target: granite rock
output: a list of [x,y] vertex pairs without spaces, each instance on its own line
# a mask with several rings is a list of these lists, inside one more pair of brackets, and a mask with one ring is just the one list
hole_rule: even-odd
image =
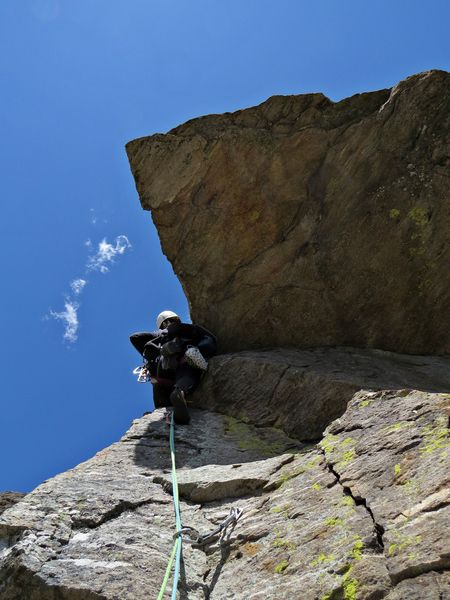
[[320,440],[325,428],[335,419],[342,415],[354,394],[361,389],[379,390],[411,388],[424,391],[444,392],[450,390],[450,359],[435,357],[400,355],[385,351],[344,348],[318,348],[305,350],[285,349],[274,349],[263,351],[247,351],[217,356],[211,360],[207,376],[194,396],[194,401],[198,406],[211,409],[228,415],[231,423],[237,415],[241,420],[260,426],[277,426],[295,438],[304,441]]
[[17,502],[23,498],[25,494],[18,492],[0,492],[0,514],[12,506]]
[[[327,463],[338,478],[340,485],[350,493],[357,503],[370,507],[370,511],[383,544],[383,549],[390,578],[393,584],[431,572],[439,573],[450,568],[450,442],[449,431],[450,409],[450,393],[437,394],[408,390],[360,392],[353,397],[345,414],[330,425],[324,438],[320,443]],[[424,588],[434,589],[421,597],[439,598],[438,591],[441,578],[422,578]],[[407,589],[415,584],[405,584],[400,589]],[[415,593],[418,598],[421,583]]]
[[[450,394],[430,391],[408,390],[369,390],[361,388],[350,399],[348,409],[330,425],[320,445],[302,443],[275,427],[251,424],[216,412],[191,407],[192,423],[175,431],[182,522],[203,534],[216,527],[236,505],[245,512],[236,524],[205,548],[184,543],[179,599],[356,600],[446,600],[450,553],[448,537],[448,422]],[[122,439],[83,464],[42,484],[0,516],[0,597],[4,600],[141,600],[157,596],[173,541],[174,526],[167,424],[162,409],[136,420]]]
[[[184,541],[179,600],[448,600],[450,561],[449,469],[450,361],[442,355],[450,354],[449,249],[450,74],[433,70],[407,79],[390,90],[361,94],[335,104],[320,94],[271,98],[259,106],[234,113],[198,118],[169,132],[129,143],[127,149],[143,207],[152,211],[164,249],[188,295],[193,320],[213,329],[226,353],[215,357],[191,401],[191,425],[175,428],[176,455],[182,523],[203,534],[217,527],[235,506],[243,510],[239,521],[204,546]],[[78,466],[47,481],[15,503],[10,502],[0,516],[0,600],[145,600],[157,597],[175,535],[169,430],[163,409],[135,420],[122,439]]]
[[186,292],[193,321],[208,327],[218,335],[222,352],[270,347],[349,346],[376,348],[410,354],[450,354],[449,211],[450,125],[450,73],[431,70],[405,79],[393,88],[359,95],[335,103],[319,93],[294,96],[275,96],[260,105],[240,111],[197,118],[168,132],[131,141],[126,148],[143,209],[150,210],[161,240],[161,244]]

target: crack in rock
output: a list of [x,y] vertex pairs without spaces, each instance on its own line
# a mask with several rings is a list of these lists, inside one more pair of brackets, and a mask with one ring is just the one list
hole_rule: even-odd
[[380,553],[384,553],[384,543],[383,536],[385,532],[383,526],[376,521],[372,510],[368,504],[366,499],[359,496],[354,495],[350,487],[342,485],[340,474],[335,470],[333,465],[327,461],[326,454],[323,449],[319,449],[323,456],[326,467],[331,474],[335,477],[337,482],[342,488],[344,495],[349,496],[352,498],[356,505],[363,506],[366,510],[372,521],[374,526],[374,533]]
[[119,518],[125,511],[133,511],[142,506],[151,504],[162,505],[170,504],[169,500],[165,501],[163,500],[147,499],[139,502],[132,502],[125,500],[121,501],[111,509],[102,515],[99,519],[77,518],[73,520],[73,529],[78,529],[85,528],[94,529],[102,525],[107,522]]

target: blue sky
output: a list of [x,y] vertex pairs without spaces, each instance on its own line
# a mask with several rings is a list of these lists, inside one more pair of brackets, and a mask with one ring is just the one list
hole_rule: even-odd
[[[407,75],[432,68],[450,70],[450,4],[445,0],[349,1],[271,0],[4,0],[0,3],[1,209],[0,263],[3,282],[1,296],[1,387],[0,490],[28,491],[47,478],[72,467],[118,439],[135,417],[152,408],[150,386],[136,384],[130,370],[140,362],[127,337],[132,331],[153,329],[156,314],[162,309],[173,309],[187,319],[187,305],[179,284],[162,252],[149,215],[141,210],[123,147],[130,139],[167,130],[197,115],[235,110],[256,104],[273,95],[322,91],[335,101],[355,93],[391,86]],[[53,317],[64,312],[65,303],[78,306],[69,339],[64,339],[65,321]],[[77,296],[70,286],[76,279],[88,282]]]

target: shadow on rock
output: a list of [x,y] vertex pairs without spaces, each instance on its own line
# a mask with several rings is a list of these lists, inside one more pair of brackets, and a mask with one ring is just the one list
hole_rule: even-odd
[[[176,426],[175,433],[176,459],[177,467],[193,469],[210,465],[231,465],[238,470],[243,464],[268,459],[282,455],[301,451],[304,445],[275,428],[267,427],[261,428],[222,414],[190,407],[191,419],[190,425]],[[134,441],[134,460],[137,465],[150,471],[161,470],[168,473],[171,468],[169,440],[169,427],[165,418],[165,409],[159,409],[135,421],[132,427],[122,441]]]
[[446,393],[450,391],[450,359],[442,357],[403,355],[385,351],[340,347],[305,349],[271,349],[260,351],[248,351],[217,356],[211,360],[208,373],[192,398],[196,406],[219,412],[251,423],[259,427],[277,427],[291,437],[304,442],[311,442],[320,438],[328,425],[343,414],[354,394],[362,390],[373,391],[411,389],[428,392]]

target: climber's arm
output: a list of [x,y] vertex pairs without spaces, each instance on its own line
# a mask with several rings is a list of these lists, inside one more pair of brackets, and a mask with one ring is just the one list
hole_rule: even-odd
[[161,332],[138,332],[130,335],[130,341],[137,351],[142,355],[144,354],[144,350],[147,344],[152,345],[148,343],[155,341],[154,340],[160,335]]

